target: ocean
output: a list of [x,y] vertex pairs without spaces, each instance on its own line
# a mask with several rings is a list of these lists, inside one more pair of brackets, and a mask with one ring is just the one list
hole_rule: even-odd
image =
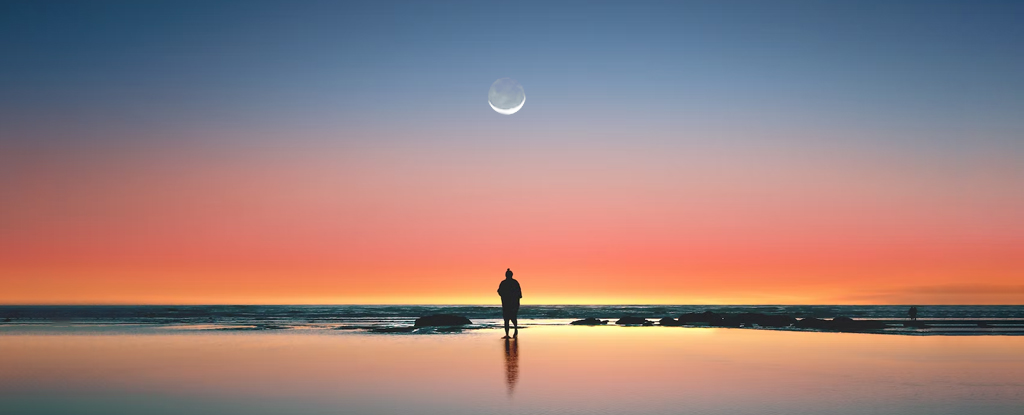
[[[418,317],[435,314],[456,314],[489,324],[501,319],[501,307],[496,305],[158,305],[13,306],[0,306],[0,324],[11,326],[64,324],[87,325],[141,325],[194,327],[198,329],[364,329],[409,326]],[[821,318],[848,317],[856,319],[897,319],[906,318],[909,305],[862,306],[846,305],[524,305],[520,310],[519,318],[531,324],[566,324],[571,320],[591,317],[614,320],[624,316],[632,316],[655,319],[702,312],[782,314],[800,318]],[[1024,319],[1024,306],[992,306],[937,305],[933,306],[918,306],[920,319],[985,319],[989,320]]]

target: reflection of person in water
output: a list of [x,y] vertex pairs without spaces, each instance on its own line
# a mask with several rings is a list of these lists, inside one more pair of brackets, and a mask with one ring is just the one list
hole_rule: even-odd
[[509,396],[513,393],[514,388],[518,378],[518,341],[510,341],[507,337],[505,340],[505,353],[506,375],[506,380]]
[[505,274],[506,279],[501,282],[497,291],[501,298],[505,332],[504,338],[509,338],[509,321],[511,321],[515,327],[514,337],[517,337],[518,333],[517,315],[520,307],[520,300],[522,297],[522,293],[520,285],[518,281],[512,278],[513,272],[508,268]]

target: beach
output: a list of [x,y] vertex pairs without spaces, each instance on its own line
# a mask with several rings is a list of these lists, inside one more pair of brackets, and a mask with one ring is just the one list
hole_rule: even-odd
[[386,334],[357,330],[301,328],[261,330],[222,330],[200,325],[105,324],[51,323],[0,326],[0,412],[15,414],[263,414],[280,413],[303,414],[602,414],[854,414],[877,413],[926,414],[1017,414],[1024,410],[1024,336],[897,336],[872,334],[678,327],[572,326],[539,319],[523,319],[519,338],[506,342],[493,320],[479,322],[480,328],[453,333]]

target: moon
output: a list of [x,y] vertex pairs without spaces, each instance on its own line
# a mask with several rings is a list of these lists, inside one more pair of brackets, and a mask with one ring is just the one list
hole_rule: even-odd
[[488,102],[492,109],[500,114],[507,115],[511,115],[519,111],[525,103],[525,93],[521,84],[510,78],[502,78],[497,80],[492,84],[488,94]]
[[492,109],[500,114],[506,115],[510,115],[515,113],[521,109],[525,103],[525,95],[524,93],[523,101],[517,106],[513,108],[509,109],[502,109],[497,107],[489,101],[489,104]]

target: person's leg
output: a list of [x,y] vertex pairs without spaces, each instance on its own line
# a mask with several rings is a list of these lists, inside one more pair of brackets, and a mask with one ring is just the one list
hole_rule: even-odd
[[520,308],[520,304],[517,300],[516,302],[512,307],[511,318],[515,328],[515,333],[513,337],[518,337],[518,312]]
[[505,318],[507,319],[504,319],[504,323],[505,337],[507,338],[509,335],[509,319]]

